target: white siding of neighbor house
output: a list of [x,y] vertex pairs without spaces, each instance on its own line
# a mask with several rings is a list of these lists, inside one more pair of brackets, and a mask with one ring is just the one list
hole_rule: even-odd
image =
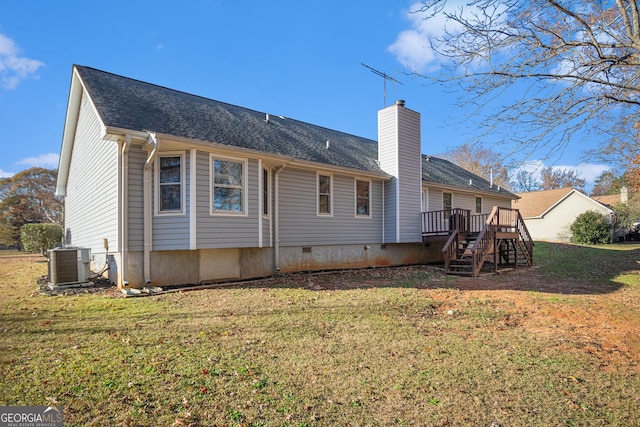
[[[577,192],[573,192],[545,214],[542,218],[525,218],[524,221],[531,235],[534,240],[546,241],[565,242],[570,241],[572,234],[570,228],[571,225],[579,215],[589,210],[598,212],[605,215],[609,215],[610,211],[606,207],[582,194]],[[513,205],[517,208],[517,203]]]
[[371,181],[371,217],[355,217],[355,177],[333,174],[333,212],[331,216],[317,215],[317,175],[316,171],[287,168],[280,173],[279,180],[280,245],[285,246],[301,246],[372,243],[382,242],[382,183],[378,181]]
[[419,212],[421,211],[421,175],[420,114],[397,104],[379,111],[378,116],[379,159],[381,168],[394,177],[389,185],[385,186],[385,196],[394,199],[393,206],[389,202],[386,206],[385,218],[386,241],[400,243],[421,241],[421,225]]
[[[258,196],[260,198],[260,190],[258,184],[258,174],[262,173],[257,160],[249,158],[247,176],[248,182],[246,187],[247,195],[246,215],[233,215],[211,214],[210,170],[212,167],[209,153],[202,151],[197,151],[197,168],[196,172],[197,188],[196,198],[197,208],[197,227],[196,232],[198,249],[231,248],[258,247],[259,240],[258,236],[259,230],[258,222],[262,219],[262,214],[259,210]],[[224,159],[229,156],[219,156]]]
[[108,239],[109,248],[118,248],[118,146],[116,142],[102,139],[103,129],[100,120],[87,96],[83,93],[79,114],[68,178],[65,201],[65,226],[66,244],[81,247],[91,248],[93,254],[104,253],[103,239]]

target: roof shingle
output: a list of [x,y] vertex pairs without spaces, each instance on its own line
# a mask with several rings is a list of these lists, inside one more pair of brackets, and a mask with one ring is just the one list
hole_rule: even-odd
[[[80,65],[74,65],[96,107],[98,113],[105,126],[136,131],[146,131],[243,148],[315,162],[384,174],[378,163],[378,141],[352,135],[288,118],[270,115],[267,121],[265,113],[198,96]],[[486,180],[446,160],[428,156],[422,156],[422,179],[427,182],[493,193],[512,198],[517,197],[505,189],[493,186]]]
[[245,108],[174,90],[83,66],[75,66],[88,91],[105,126],[140,131],[147,131],[221,144],[292,157],[299,159],[375,172],[382,172],[377,163],[377,142],[372,140],[313,125],[292,119],[273,116],[266,122],[266,114]]

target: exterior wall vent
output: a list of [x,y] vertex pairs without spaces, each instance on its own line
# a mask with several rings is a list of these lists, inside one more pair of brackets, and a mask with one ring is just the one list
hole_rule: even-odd
[[55,286],[62,285],[67,285],[87,282],[90,275],[90,264],[91,250],[88,248],[57,248],[48,251],[48,283]]

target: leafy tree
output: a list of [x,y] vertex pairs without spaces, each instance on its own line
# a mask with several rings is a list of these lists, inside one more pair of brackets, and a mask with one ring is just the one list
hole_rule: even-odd
[[511,184],[507,167],[502,162],[499,154],[489,148],[483,148],[479,146],[471,144],[465,144],[456,148],[446,151],[442,156],[446,159],[471,172],[481,177],[493,182],[496,186],[500,186],[507,189],[511,188]]
[[62,243],[63,231],[61,225],[48,223],[49,224],[26,224],[21,227],[21,242],[25,251],[30,252],[39,252],[43,255],[46,255],[46,251],[54,248],[58,246]]
[[24,224],[39,223],[53,223],[62,224],[63,202],[54,196],[57,175],[55,170],[40,168],[35,167],[20,172],[12,177],[0,179],[0,239],[0,243],[14,245],[20,243],[20,229]]
[[584,189],[585,184],[585,180],[580,177],[580,173],[572,169],[555,169],[551,167],[541,169],[541,178],[540,187],[542,190],[546,190],[570,187],[581,190]]
[[572,236],[571,241],[575,243],[584,244],[596,244],[609,243],[611,235],[611,224],[606,216],[594,211],[588,211],[579,215],[571,225]]
[[631,200],[626,203],[618,203],[613,206],[614,216],[614,221],[613,228],[615,232],[622,230],[630,231],[634,225],[634,223],[640,220],[640,204],[633,200]]
[[[519,143],[520,149],[527,154],[544,147],[549,155],[560,152],[582,131],[600,131],[611,137],[609,148],[616,152],[630,148],[625,156],[640,154],[636,139],[628,137],[636,123],[640,123],[640,12],[637,0],[620,0],[612,1],[588,0],[571,2],[566,0],[474,0],[461,3],[450,0],[427,0],[415,11],[422,13],[429,22],[424,25],[445,25],[444,34],[431,37],[429,44],[440,60],[441,75],[422,75],[451,87],[460,88],[466,94],[461,100],[463,106],[472,107],[474,116],[483,118],[478,123],[488,133],[506,141]],[[500,105],[494,110],[486,110],[487,106]]]

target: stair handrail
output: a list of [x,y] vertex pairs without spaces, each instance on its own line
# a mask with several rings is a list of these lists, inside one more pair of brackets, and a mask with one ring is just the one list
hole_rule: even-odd
[[450,235],[441,252],[444,254],[445,267],[445,271],[448,271],[449,265],[451,260],[455,258],[458,248],[458,230],[454,230]]
[[469,249],[472,255],[472,262],[473,276],[477,276],[480,272],[482,266],[492,247],[495,235],[495,228],[494,226],[498,219],[499,215],[499,207],[494,206],[477,238],[475,242],[471,245]]
[[523,218],[518,209],[514,209],[517,211],[517,228],[522,244],[521,246],[524,250],[528,265],[531,266],[533,265],[533,250],[534,242],[527,228]]

